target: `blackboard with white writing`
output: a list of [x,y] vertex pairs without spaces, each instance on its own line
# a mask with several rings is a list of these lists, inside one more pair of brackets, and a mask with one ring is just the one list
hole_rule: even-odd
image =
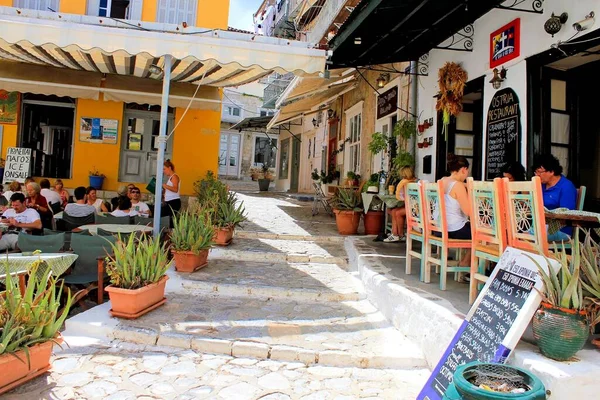
[[505,164],[519,161],[519,155],[521,136],[521,125],[520,121],[521,117],[518,95],[513,90],[508,88],[499,91],[495,94],[491,101],[487,116],[487,124],[486,147],[487,151],[486,164],[486,179],[491,180],[499,176],[502,168]]
[[452,382],[454,373],[459,366],[476,360],[480,361],[504,363],[516,345],[541,301],[541,297],[534,288],[541,289],[541,279],[535,264],[526,254],[533,257],[541,265],[547,265],[542,257],[514,249],[508,248],[504,254],[451,342],[430,377],[417,399],[424,400],[441,400],[448,387]]
[[395,112],[398,110],[398,86],[394,86],[393,88],[383,93],[378,96],[377,105],[377,119],[382,118]]

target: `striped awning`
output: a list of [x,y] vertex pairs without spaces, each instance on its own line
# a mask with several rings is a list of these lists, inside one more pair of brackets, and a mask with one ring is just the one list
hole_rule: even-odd
[[325,67],[325,52],[312,48],[311,44],[228,31],[210,30],[158,23],[139,22],[111,20],[105,18],[0,7],[0,59],[90,72],[160,79],[162,74],[154,74],[151,65],[162,67],[165,54],[173,55],[172,81],[221,87],[237,86],[252,82],[274,72],[282,73],[291,72],[301,76],[313,75],[323,71]]

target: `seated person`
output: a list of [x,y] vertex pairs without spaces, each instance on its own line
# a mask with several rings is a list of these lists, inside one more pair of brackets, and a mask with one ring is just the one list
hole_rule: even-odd
[[[391,209],[390,212],[392,220],[392,232],[387,238],[382,241],[386,242],[397,242],[405,240],[404,229],[406,213],[406,209],[404,205]],[[400,202],[405,200],[406,185],[417,181],[417,179],[414,175],[414,171],[412,167],[408,166],[401,167],[398,175],[402,178],[396,189],[396,197]]]
[[121,196],[118,201],[118,205],[116,210],[111,213],[111,215],[118,217],[131,216],[135,216],[139,214],[132,208],[132,204],[130,199],[126,196]]
[[52,223],[53,213],[45,198],[41,194],[41,187],[36,182],[31,182],[26,185],[26,189],[28,196],[25,201],[26,207],[35,209],[39,213],[42,223],[43,227],[50,229],[52,228]]
[[9,186],[9,190],[5,192],[3,194],[7,201],[8,202],[10,203],[10,201],[12,194],[17,193],[22,193],[21,190],[21,184],[16,181],[12,181]]
[[144,217],[149,217],[151,212],[149,206],[144,202],[140,201],[141,194],[140,189],[135,186],[129,191],[132,205],[132,209],[136,211],[140,215]]
[[64,213],[72,217],[85,217],[95,213],[96,211],[95,206],[87,204],[86,199],[86,188],[81,186],[74,190],[75,203],[69,203],[65,208]]
[[512,163],[508,163],[504,165],[501,171],[502,173],[502,177],[508,178],[508,180],[512,182],[519,181],[526,181],[527,179],[526,175],[526,171],[522,164],[518,162],[514,162]]
[[69,200],[69,194],[64,188],[64,187],[63,183],[61,179],[56,179],[54,185],[54,189],[57,194],[61,197],[61,202],[63,209],[68,204]]
[[98,213],[102,212],[107,213],[109,212],[107,208],[102,199],[97,198],[97,192],[96,188],[90,186],[86,189],[87,199],[87,204],[92,206],[94,207],[96,211],[94,212]]
[[113,211],[117,209],[118,207],[118,201],[120,197],[129,195],[128,187],[124,185],[120,185],[117,191],[117,196],[111,199],[111,203],[112,209]]
[[40,216],[38,212],[31,208],[27,208],[25,204],[25,196],[21,193],[14,193],[11,197],[11,202],[12,208],[5,211],[2,215],[2,223],[8,224],[8,230],[0,235],[0,251],[13,250],[17,248],[18,236],[19,232],[23,232],[29,234],[33,230],[38,230],[42,229],[42,224]]
[[50,189],[51,185],[49,179],[42,179],[39,184],[41,188],[40,194],[45,198],[47,202],[52,208],[54,204],[59,204],[59,207],[62,208],[61,203],[62,205],[62,200],[60,194]]
[[[544,207],[550,210],[558,208],[566,208],[572,210],[576,210],[577,194],[577,190],[572,182],[562,175],[563,168],[560,164],[557,158],[550,154],[546,154],[536,158],[533,165],[535,175],[539,177],[542,184],[542,190]],[[572,234],[572,227],[563,227],[560,231],[548,236],[548,241],[569,241]]]

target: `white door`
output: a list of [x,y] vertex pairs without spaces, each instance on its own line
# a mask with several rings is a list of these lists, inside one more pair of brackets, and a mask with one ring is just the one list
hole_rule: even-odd
[[219,176],[239,176],[240,154],[241,134],[222,132],[220,138],[219,161]]

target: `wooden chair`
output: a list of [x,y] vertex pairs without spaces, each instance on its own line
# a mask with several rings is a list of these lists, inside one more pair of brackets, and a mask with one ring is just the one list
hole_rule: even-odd
[[[434,264],[440,268],[440,290],[446,290],[447,272],[470,272],[471,267],[458,267],[456,261],[451,263],[448,259],[450,249],[471,249],[471,240],[464,240],[450,239],[447,228],[446,215],[446,208],[444,195],[443,180],[436,183],[426,183],[421,186],[425,219],[424,223],[426,239],[425,266],[424,283],[430,283],[431,264]],[[439,250],[440,255],[438,259],[432,252],[432,246],[436,246]]]
[[503,185],[504,203],[506,211],[507,245],[513,247],[523,250],[542,254],[548,257],[549,253],[549,245],[547,236],[542,191],[540,178],[536,176],[531,181],[519,182],[510,182],[507,178],[503,178]]
[[479,181],[474,181],[473,178],[468,178],[467,184],[471,206],[472,258],[470,276],[469,303],[473,304],[482,283],[488,281],[485,272],[486,264],[490,262],[498,262],[507,245],[507,237],[503,198],[503,180],[497,177],[493,182]]
[[577,210],[582,211],[584,208],[585,199],[586,191],[586,186],[580,186],[577,190],[577,203],[576,201]]
[[[407,229],[406,230],[406,267],[405,271],[408,276],[412,271],[412,256],[421,260],[420,265],[420,280],[425,281],[426,239],[426,232],[424,224],[424,211],[421,184],[417,183],[409,183],[406,187],[406,196],[405,200]],[[413,250],[413,241],[417,241],[421,243],[421,248],[420,252]]]

